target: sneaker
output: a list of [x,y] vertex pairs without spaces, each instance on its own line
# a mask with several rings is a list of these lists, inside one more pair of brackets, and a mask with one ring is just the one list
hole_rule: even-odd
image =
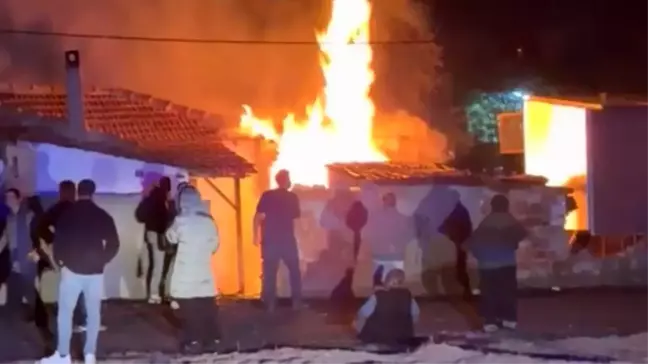
[[94,354],[85,354],[84,357],[84,363],[87,364],[96,364],[96,358]]
[[151,295],[148,299],[148,303],[151,304],[161,304],[162,302],[162,298],[158,295]]
[[56,350],[51,356],[43,358],[35,363],[38,364],[71,364],[72,362],[71,356],[69,354],[66,356],[61,356]]
[[517,327],[517,322],[513,321],[503,321],[502,323],[502,327],[506,329],[513,330],[515,330]]
[[173,300],[172,301],[171,300],[169,304],[171,308],[171,309],[176,310],[178,310],[180,307],[177,301]]
[[484,325],[483,330],[483,331],[487,333],[491,333],[495,332],[500,329],[499,328],[497,325],[491,324]]
[[183,354],[188,355],[197,355],[201,353],[203,349],[201,343],[197,341],[193,341],[182,346],[181,351]]

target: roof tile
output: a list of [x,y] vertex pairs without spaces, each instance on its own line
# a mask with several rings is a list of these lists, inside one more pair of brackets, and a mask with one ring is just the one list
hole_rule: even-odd
[[339,174],[354,180],[379,184],[419,185],[426,184],[485,185],[505,185],[509,187],[537,185],[545,185],[547,180],[542,177],[524,175],[520,176],[504,176],[500,177],[474,174],[467,171],[460,171],[440,163],[435,163],[426,165],[396,162],[374,162],[370,163],[346,163],[332,164],[328,166],[330,172]]
[[[149,96],[121,89],[97,89],[84,93],[85,122],[88,130],[116,137],[133,144],[131,149],[118,148],[121,156],[161,163],[199,170],[205,173],[213,171],[214,175],[243,175],[254,172],[253,166],[242,158],[224,146],[219,139],[218,130],[205,112],[177,106],[167,101],[153,98]],[[28,114],[64,123],[66,119],[66,97],[64,93],[50,88],[14,89],[0,88],[0,108],[22,114]],[[88,143],[63,137],[47,136],[41,131],[34,130],[33,133],[27,133],[34,141],[55,143],[66,146],[102,152],[110,149],[114,155],[116,150],[100,143]]]

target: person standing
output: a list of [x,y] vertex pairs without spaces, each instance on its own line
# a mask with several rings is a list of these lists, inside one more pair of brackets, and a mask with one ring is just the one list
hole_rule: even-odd
[[[37,226],[37,240],[42,241],[43,245],[40,246],[38,257],[39,257],[39,276],[45,269],[58,269],[52,255],[52,244],[54,240],[56,232],[56,226],[59,219],[66,210],[73,205],[76,199],[76,186],[74,182],[70,180],[64,180],[59,183],[58,201],[44,212]],[[85,331],[85,313],[83,295],[81,294],[74,311],[73,320],[75,324],[74,331],[79,332]]]
[[491,211],[481,222],[468,240],[464,243],[467,250],[474,256],[478,263],[480,296],[480,310],[484,325],[483,329],[487,332],[496,331],[500,328],[513,329],[517,328],[517,272],[516,251],[520,243],[528,234],[526,229],[509,211],[509,201],[506,196],[499,194],[493,197],[490,203]]
[[407,245],[416,237],[416,232],[414,223],[414,219],[399,212],[397,208],[397,199],[394,193],[389,192],[383,195],[382,200],[382,208],[370,212],[366,231],[368,245],[370,249],[374,264],[374,268],[373,283],[375,287],[381,285],[388,271],[395,269],[404,269],[405,254]]
[[289,190],[292,185],[288,170],[281,170],[274,176],[278,187],[264,192],[259,199],[254,220],[254,244],[261,247],[262,267],[262,298],[269,312],[273,312],[276,307],[276,282],[279,263],[283,261],[288,270],[293,304],[293,308],[297,309],[301,307],[301,276],[298,246],[294,231],[294,222],[301,214],[298,196]]
[[464,299],[468,301],[472,301],[472,290],[470,282],[470,277],[468,271],[468,257],[466,252],[463,248],[463,244],[470,236],[472,232],[472,223],[469,212],[461,201],[459,193],[455,190],[450,190],[457,202],[454,208],[439,228],[439,232],[447,236],[455,245],[456,257],[454,270],[456,279],[462,289]]
[[85,303],[87,328],[85,337],[84,356],[86,364],[92,364],[96,362],[95,354],[101,319],[101,303],[103,295],[104,278],[103,274],[106,264],[112,260],[118,252],[120,243],[116,227],[113,218],[104,210],[92,201],[96,188],[93,180],[85,179],[78,184],[78,200],[63,213],[58,222],[53,246],[54,258],[61,269],[61,277],[58,296],[57,334],[58,344],[54,354],[41,360],[40,364],[71,364],[70,341],[72,333],[72,314],[81,292]]
[[189,354],[196,354],[203,350],[214,349],[220,338],[218,315],[218,308],[215,301],[217,292],[211,266],[211,259],[219,244],[219,237],[217,228],[205,204],[196,188],[190,185],[179,188],[177,200],[179,208],[179,214],[165,234],[169,243],[177,248],[177,254],[170,278],[170,295],[173,299],[181,320],[182,339],[182,350]]
[[146,289],[149,303],[154,304],[158,304],[163,301],[164,295],[166,276],[172,260],[172,251],[169,251],[168,245],[165,239],[165,233],[173,219],[174,212],[170,200],[171,182],[169,177],[162,177],[159,181],[143,199],[138,206],[135,213],[137,220],[145,225],[144,240],[147,252]]
[[7,217],[5,230],[0,239],[0,250],[8,250],[10,270],[0,283],[0,287],[6,280],[7,288],[7,305],[18,312],[22,313],[23,301],[26,301],[30,308],[28,318],[32,315],[37,326],[41,331],[49,332],[47,311],[35,285],[37,274],[37,260],[32,252],[34,244],[32,240],[32,221],[34,217],[34,212],[30,210],[20,191],[14,188],[8,188],[5,193],[5,202],[9,209],[9,213]]

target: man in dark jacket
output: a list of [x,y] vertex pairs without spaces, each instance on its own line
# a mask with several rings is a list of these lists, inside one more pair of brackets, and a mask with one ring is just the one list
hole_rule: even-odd
[[520,243],[528,234],[526,229],[509,211],[509,199],[503,195],[495,195],[491,201],[491,212],[482,221],[472,235],[465,243],[466,249],[474,256],[478,263],[480,279],[480,308],[482,317],[484,321],[484,331],[490,332],[495,331],[502,327],[508,329],[515,329],[517,325],[517,271],[516,252]]
[[58,349],[52,356],[42,359],[41,364],[64,364],[71,363],[70,350],[70,341],[72,333],[72,314],[80,294],[82,293],[85,301],[87,326],[84,349],[85,363],[95,363],[96,346],[100,328],[104,279],[103,274],[105,266],[117,255],[120,243],[114,220],[108,213],[93,202],[92,198],[96,188],[93,180],[85,179],[78,184],[78,200],[62,214],[57,224],[54,242],[54,258],[61,269],[61,279],[58,296],[57,338]]
[[392,269],[386,275],[383,286],[378,286],[373,294],[359,310],[355,325],[358,336],[363,342],[373,344],[380,344],[392,346],[407,346],[414,337],[414,326],[420,316],[420,310],[410,291],[404,286],[405,280],[405,272],[400,269]]
[[172,221],[175,214],[175,208],[170,197],[171,185],[171,181],[169,177],[162,177],[159,182],[140,203],[136,210],[136,219],[141,223],[143,223],[145,228],[144,239],[147,251],[147,257],[146,288],[149,303],[155,304],[161,303],[164,297],[166,279],[172,258],[173,252],[170,250],[165,238],[165,234]]
[[439,232],[447,236],[455,245],[456,250],[455,273],[456,278],[463,290],[463,297],[468,300],[472,299],[472,291],[468,272],[467,253],[463,248],[463,244],[470,236],[472,232],[472,224],[469,212],[463,204],[460,199],[459,193],[453,190],[457,200],[455,207],[439,228]]
[[[58,269],[52,257],[46,252],[51,252],[51,246],[55,238],[56,230],[56,226],[61,216],[69,207],[73,205],[76,199],[76,186],[74,182],[70,180],[63,180],[59,185],[58,201],[47,210],[40,218],[37,227],[37,241],[40,241],[46,245],[38,248],[40,276],[45,269]],[[73,317],[76,332],[81,332],[85,330],[85,315],[83,295],[81,294],[75,309]]]

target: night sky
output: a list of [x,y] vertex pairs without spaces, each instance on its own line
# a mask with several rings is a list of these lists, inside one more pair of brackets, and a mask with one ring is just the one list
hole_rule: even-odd
[[444,49],[444,69],[452,74],[455,93],[460,95],[472,89],[500,89],[516,83],[518,79],[540,78],[546,84],[581,94],[603,92],[618,94],[646,94],[648,78],[647,20],[648,2],[644,0],[536,0],[499,0],[481,1],[435,0],[433,9],[437,38]]

